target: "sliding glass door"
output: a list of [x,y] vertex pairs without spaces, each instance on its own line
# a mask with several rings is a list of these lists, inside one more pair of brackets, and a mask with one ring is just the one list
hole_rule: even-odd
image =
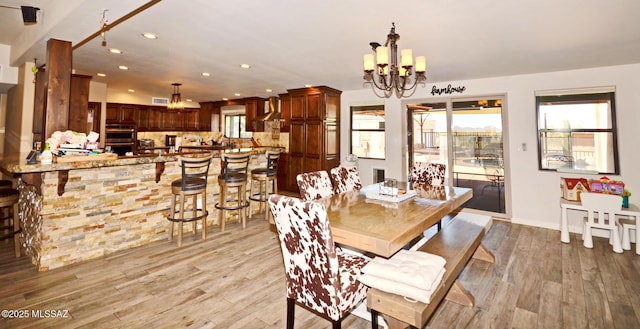
[[467,187],[474,189],[474,196],[464,207],[505,214],[505,195],[504,190],[505,182],[502,116],[502,98],[496,97],[487,99],[452,99],[445,102],[423,103],[408,105],[408,125],[410,133],[408,142],[409,156],[409,171],[414,162],[433,162],[447,164],[447,185]]

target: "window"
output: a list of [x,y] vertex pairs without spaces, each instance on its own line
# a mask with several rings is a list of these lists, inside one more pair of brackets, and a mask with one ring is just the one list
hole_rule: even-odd
[[378,105],[376,106],[357,106],[351,107],[351,153],[356,155],[361,158],[385,159],[385,128],[384,105]]
[[245,127],[246,129],[245,121],[246,117],[245,114],[226,114],[225,117],[225,121],[224,134],[229,137],[234,138],[251,138],[251,133],[246,132]]
[[538,130],[539,169],[544,170],[581,170],[598,172],[600,174],[619,174],[616,121],[615,116],[615,92],[610,90],[605,92],[580,93],[576,92],[560,95],[536,95]]

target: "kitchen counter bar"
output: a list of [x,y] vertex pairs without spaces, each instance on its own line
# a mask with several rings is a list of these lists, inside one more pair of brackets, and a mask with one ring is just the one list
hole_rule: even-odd
[[[176,155],[204,153],[193,152],[159,155],[155,154],[117,157],[118,159],[46,164],[26,164],[25,155],[0,158],[0,170],[17,180],[17,187],[20,192],[19,208],[22,228],[21,242],[25,252],[41,272],[51,269],[102,256],[120,250],[128,249],[168,238],[169,223],[166,218],[170,208],[171,192],[171,182],[182,177]],[[219,225],[220,221],[215,205],[219,191],[217,177],[220,173],[220,159],[218,151],[209,169],[207,194],[208,225]],[[268,149],[243,149],[254,153],[248,169],[266,165],[265,157],[259,154]],[[191,231],[191,225],[184,225],[186,232]],[[225,220],[235,220],[231,213]],[[239,152],[235,149],[223,152]]]

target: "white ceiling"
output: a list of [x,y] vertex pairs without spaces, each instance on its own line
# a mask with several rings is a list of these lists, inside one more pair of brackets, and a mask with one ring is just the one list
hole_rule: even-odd
[[[130,88],[148,95],[168,97],[172,90],[171,82],[181,82],[183,99],[190,98],[197,102],[234,98],[237,91],[243,97],[256,96],[265,97],[306,85],[325,85],[342,90],[364,89],[362,75],[362,55],[371,51],[369,41],[384,43],[392,22],[396,22],[396,32],[400,34],[399,48],[412,48],[414,56],[427,55],[427,83],[635,63],[640,63],[640,1],[634,0],[524,0],[510,1],[488,0],[406,0],[402,1],[354,0],[295,1],[291,0],[252,1],[248,0],[164,0],[106,33],[107,46],[121,49],[125,54],[113,55],[100,45],[100,37],[74,51],[73,66],[78,74],[93,75],[93,80],[107,83],[110,88],[125,90]],[[36,57],[39,64],[45,63],[47,39],[52,38],[70,41],[74,45],[99,30],[102,10],[107,9],[106,15],[110,24],[148,0],[72,0],[58,1],[36,0],[0,0],[0,5],[18,6],[29,5],[40,7],[37,26],[24,26],[19,10],[0,8],[0,43],[12,45],[11,65],[17,66]],[[141,38],[143,31],[159,34],[159,39],[154,41]],[[130,71],[117,70],[117,65],[127,65]],[[243,63],[252,64],[249,70],[238,67]],[[98,72],[107,73],[107,78],[94,76]],[[202,77],[201,72],[211,72],[211,77]],[[270,94],[265,91],[266,87],[274,91]]]

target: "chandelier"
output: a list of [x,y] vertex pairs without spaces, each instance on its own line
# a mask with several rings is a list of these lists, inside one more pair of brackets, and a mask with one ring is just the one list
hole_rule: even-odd
[[173,83],[174,89],[169,103],[168,104],[167,108],[170,110],[183,110],[184,108],[184,104],[181,99],[181,95],[179,91],[179,86],[181,86],[181,83]]
[[[364,68],[364,75],[365,83],[371,83],[373,89],[377,96],[389,98],[395,90],[397,97],[403,97],[406,91],[411,91],[415,92],[415,88],[419,82],[424,86],[426,78],[426,56],[417,56],[415,60],[415,80],[411,81],[412,70],[414,70],[412,49],[402,49],[401,54],[400,66],[398,65],[397,50],[397,42],[400,37],[395,31],[395,23],[392,23],[392,27],[385,43],[384,46],[376,42],[371,42],[370,44],[376,55],[376,63],[374,63],[374,54],[366,54],[363,56]],[[376,88],[382,91],[384,95],[378,95]]]

